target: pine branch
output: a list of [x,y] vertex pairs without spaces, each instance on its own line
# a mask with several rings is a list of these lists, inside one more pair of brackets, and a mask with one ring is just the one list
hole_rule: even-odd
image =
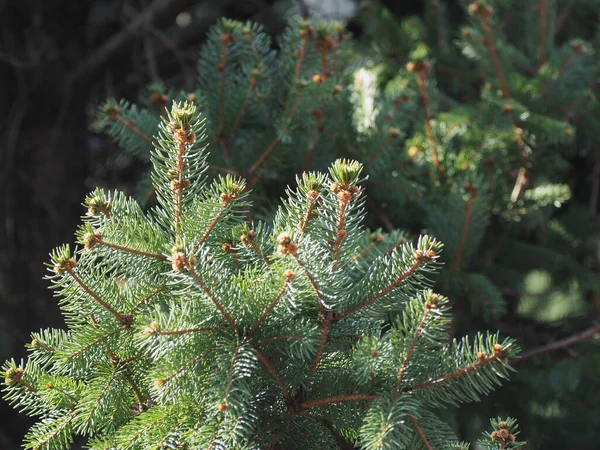
[[248,336],[251,337],[256,330],[264,320],[267,316],[275,307],[285,292],[289,283],[293,277],[293,272],[289,271],[288,275],[286,278],[282,287],[277,294],[275,299],[267,307],[263,312],[259,318],[251,328],[248,333]]
[[538,68],[542,66],[545,62],[545,51],[547,28],[547,13],[548,15],[547,6],[547,0],[540,0],[539,7],[540,24],[539,25],[539,39],[538,62]]
[[195,253],[199,248],[206,240],[215,227],[219,222],[222,218],[228,206],[229,202],[223,202],[219,211],[216,216],[209,225],[209,226],[198,241],[195,244],[193,248],[193,253]]
[[600,331],[600,325],[595,325],[579,333],[564,339],[559,340],[536,348],[525,352],[519,357],[511,360],[511,364],[515,364],[539,355],[563,349],[567,349],[573,345],[583,341],[587,341],[593,339]]
[[196,272],[193,264],[188,263],[187,266],[190,274],[198,286],[203,290],[231,327],[235,334],[239,336],[240,331],[234,320],[232,318],[226,311],[214,295],[206,286],[199,277]]
[[397,379],[395,385],[397,387],[401,386],[402,381],[406,370],[406,368],[414,350],[416,343],[424,329],[425,323],[429,315],[431,308],[427,306],[421,320],[414,333],[413,337],[405,355],[402,364],[398,373]]
[[177,376],[185,371],[187,367],[194,364],[204,357],[204,354],[199,354],[191,360],[187,362],[177,370],[166,377],[154,380],[155,387],[160,388],[165,384]]
[[96,339],[75,352],[67,356],[67,360],[71,360],[86,351],[98,344],[104,341],[127,328],[124,325]]
[[431,113],[430,115],[428,96],[425,81],[425,76],[428,69],[426,64],[421,63],[415,66],[414,69],[416,71],[421,101],[424,110],[425,120],[425,127],[434,166],[438,173],[438,178],[441,183],[445,179],[444,171],[440,163],[434,138],[431,123]]
[[429,381],[416,386],[404,388],[401,392],[409,392],[426,389],[436,385],[453,379],[459,377],[463,375],[471,372],[492,362],[499,360],[501,356],[498,352],[493,355],[481,358],[479,361],[468,366],[459,369],[454,372],[443,376],[434,380]]
[[477,185],[465,185],[465,189],[468,193],[468,198],[466,208],[465,217],[462,230],[461,235],[460,241],[455,260],[453,266],[453,270],[457,273],[460,269],[460,265],[465,245],[466,245],[467,236],[471,217],[473,201],[477,194]]
[[305,411],[311,408],[325,405],[330,404],[334,404],[346,402],[357,401],[365,401],[376,400],[382,397],[378,395],[352,394],[346,395],[341,395],[324,398],[319,399],[305,402],[299,404],[300,411]]
[[150,144],[153,144],[152,139],[145,134],[138,128],[135,126],[133,121],[128,121],[123,118],[116,110],[110,117],[118,121],[122,124],[128,129]]
[[415,418],[411,416],[408,416],[410,420],[418,434],[421,440],[425,446],[427,450],[433,450],[433,448],[427,439],[422,429],[419,425]]
[[169,259],[163,255],[150,252],[146,252],[141,250],[138,250],[128,247],[113,243],[107,242],[100,237],[96,239],[97,243],[113,249],[133,254],[147,257],[155,259],[162,261],[166,261]]
[[130,312],[131,315],[140,307],[146,303],[152,298],[162,292],[166,290],[166,285],[162,285],[162,286],[158,288],[154,291],[142,299],[134,306]]
[[377,292],[377,293],[366,299],[358,305],[336,315],[336,320],[340,320],[368,306],[389,293],[394,289],[399,286],[408,278],[414,274],[420,266],[421,266],[426,262],[423,260],[417,259],[417,261],[411,265],[411,267],[385,288]]
[[82,289],[94,300],[107,311],[114,315],[119,322],[123,322],[126,316],[120,313],[109,304],[103,300],[84,283],[75,272],[72,267],[66,267],[65,270]]
[[267,370],[278,385],[282,392],[282,394],[287,404],[289,405],[293,404],[294,400],[289,393],[276,370],[272,367],[267,358],[258,350],[254,348],[256,356],[263,365]]

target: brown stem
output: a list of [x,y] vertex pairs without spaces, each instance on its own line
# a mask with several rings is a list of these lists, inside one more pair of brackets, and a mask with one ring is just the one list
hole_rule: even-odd
[[181,373],[189,366],[196,363],[198,361],[205,356],[202,354],[200,354],[190,361],[186,363],[176,371],[173,373],[164,378],[160,379],[161,385],[169,381]]
[[413,391],[426,389],[430,387],[441,383],[458,377],[465,374],[473,371],[491,362],[498,360],[500,356],[494,355],[481,359],[481,360],[466,367],[461,368],[452,373],[443,376],[434,380],[429,381],[422,384],[404,389],[403,392],[409,392]]
[[166,288],[165,284],[148,295],[137,303],[132,309],[130,313],[131,314],[133,314],[138,308],[144,304],[153,297],[166,289]]
[[557,19],[556,19],[554,32],[557,33],[562,27],[566,21],[569,17],[575,4],[573,3],[568,3],[558,15]]
[[140,405],[144,404],[145,400],[139,388],[136,384],[132,378],[130,374],[124,372],[123,377],[133,390]]
[[297,79],[299,77],[300,73],[304,60],[306,52],[306,46],[308,39],[308,35],[304,35],[306,36],[303,36],[298,59],[296,65],[294,77]]
[[256,75],[252,75],[247,93],[241,107],[235,122],[229,134],[229,142],[232,139],[241,121],[247,106],[248,101],[256,85],[256,81],[257,77]]
[[365,300],[358,305],[347,310],[337,315],[337,320],[342,319],[350,315],[371,304],[386,295],[390,292],[395,288],[401,284],[409,277],[415,273],[416,271],[424,262],[418,259],[407,271],[402,274],[395,280],[385,288],[379,291],[375,294]]
[[303,411],[315,407],[330,404],[346,402],[355,401],[367,401],[379,399],[382,396],[376,395],[354,394],[350,394],[346,395],[341,395],[324,398],[305,402],[301,403],[298,407]]
[[396,383],[396,387],[400,387],[409,360],[414,350],[417,340],[422,332],[423,331],[425,322],[429,315],[430,309],[426,307],[425,312],[414,334],[411,342],[406,353],[401,367],[399,371]]
[[486,13],[480,13],[480,21],[485,35],[484,42],[492,60],[492,63],[499,81],[500,87],[504,98],[510,98],[510,93],[509,91],[503,75],[497,54],[496,49],[493,42],[491,34],[491,30],[488,22]]
[[309,272],[305,265],[301,262],[296,254],[292,255],[299,266],[303,269],[305,274],[307,278],[311,284],[317,296],[322,311],[324,311],[327,307],[322,297],[320,290],[318,286]]
[[[339,251],[341,243],[346,235],[345,226],[345,213],[349,200],[343,198],[339,198],[338,201],[339,206],[338,213],[335,239],[333,244],[332,253],[333,265],[331,270],[336,271],[338,266]],[[344,191],[340,192],[344,194]]]
[[311,162],[316,149],[316,143],[313,143],[310,147],[305,158],[305,162],[303,168],[303,172],[307,172],[310,168]]
[[538,67],[540,67],[544,64],[545,60],[545,48],[547,29],[547,0],[540,0],[539,11],[540,18],[539,33],[539,45],[538,63]]
[[145,134],[139,129],[134,125],[132,121],[128,121],[123,118],[118,112],[114,117],[114,118],[122,124],[128,129],[140,137],[147,142],[151,144],[152,144],[152,139]]
[[304,220],[302,221],[298,235],[296,239],[296,244],[298,244],[302,236],[305,232],[309,225],[310,221],[313,217],[314,207],[315,209],[315,203],[318,197],[317,195],[313,198],[309,196],[308,199],[308,206],[306,214]]
[[431,152],[432,161],[438,173],[438,179],[442,182],[444,179],[444,172],[439,160],[432,129],[431,122],[431,116],[429,108],[428,96],[425,84],[425,79],[426,69],[422,68],[417,71],[420,96],[424,111],[425,119],[425,126]]
[[228,203],[223,203],[217,215],[210,224],[206,231],[205,231],[201,237],[194,246],[192,253],[195,253],[198,249],[205,241],[218,223],[221,219],[226,209]]
[[267,148],[260,156],[256,162],[252,165],[248,171],[248,175],[252,175],[264,162],[268,158],[275,148],[279,141],[279,137],[276,136],[271,143]]
[[72,268],[67,267],[66,270],[69,274],[74,280],[86,293],[106,310],[112,314],[120,321],[123,319],[123,315],[102,299],[87,286],[79,277]]
[[331,323],[333,319],[333,314],[330,312],[326,312],[328,313],[321,314],[321,330],[319,338],[320,342],[319,346],[313,358],[313,363],[311,371],[315,371],[317,368],[324,351],[326,345],[328,340],[328,336],[330,328]]
[[101,238],[97,238],[96,241],[97,243],[113,249],[129,253],[156,259],[163,261],[167,261],[167,257],[163,255],[150,252],[146,252],[141,250],[138,250],[128,247],[117,244],[111,243],[105,241]]
[[460,241],[455,260],[453,266],[453,270],[459,273],[462,257],[466,243],[469,226],[471,218],[473,201],[476,195],[476,190],[472,185],[470,190],[469,188],[469,194],[466,206],[466,209]]
[[[510,99],[510,92],[506,83],[499,61],[496,49],[494,45],[489,24],[487,20],[487,13],[483,12],[480,15],[480,20],[485,36],[484,41],[496,73],[504,99]],[[521,133],[513,119],[513,131],[514,137],[520,152],[520,167],[514,187],[511,194],[511,203],[517,201],[527,181],[527,158],[525,145],[521,136]]]
[[279,375],[271,365],[268,360],[259,350],[255,349],[255,354],[259,360],[271,375],[276,382],[280,388],[283,396],[287,403],[292,404],[293,400],[291,396],[286,388]]
[[288,280],[285,280],[283,285],[277,294],[275,299],[273,301],[264,311],[259,318],[252,327],[248,333],[249,336],[252,336],[253,334],[267,316],[275,307],[285,292],[289,282]]
[[37,389],[29,383],[21,378],[19,378],[15,381],[29,391],[34,393],[37,392]]
[[511,360],[511,365],[533,357],[542,354],[562,349],[566,349],[571,346],[579,342],[592,339],[596,334],[600,333],[600,325],[595,325],[579,333],[564,339],[556,341],[546,345],[541,346],[523,353],[520,357]]
[[152,335],[182,335],[192,333],[209,331],[213,331],[215,329],[212,327],[206,327],[200,328],[196,327],[196,328],[181,329],[175,330],[157,330],[152,332]]
[[412,416],[408,416],[410,420],[417,432],[427,450],[433,450],[433,448],[427,439],[422,429],[417,422]]
[[80,354],[84,352],[97,344],[104,341],[119,332],[125,329],[125,327],[120,327],[107,334],[96,339],[75,352],[67,356],[67,360],[71,360]]
[[178,181],[175,194],[175,208],[176,230],[179,231],[183,212],[183,197],[184,175],[185,164],[184,159],[185,146],[185,142],[182,140],[178,142],[177,161],[178,166],[177,173]]
[[206,294],[226,320],[231,327],[235,333],[239,335],[240,331],[239,328],[231,317],[226,311],[214,295],[206,286],[198,276],[193,265],[188,263],[188,269],[190,274],[194,280],[198,285]]

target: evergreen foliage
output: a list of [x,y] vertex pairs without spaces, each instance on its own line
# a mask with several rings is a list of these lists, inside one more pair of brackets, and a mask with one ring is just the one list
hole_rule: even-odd
[[[6,362],[3,367],[5,398],[23,412],[38,420],[24,440],[26,449],[65,449],[77,435],[87,437],[89,449],[211,448],[408,448],[469,448],[456,442],[452,429],[439,416],[439,408],[479,400],[509,375],[508,360],[519,351],[514,341],[490,333],[448,342],[447,332],[451,319],[447,298],[430,290],[431,277],[439,268],[440,242],[426,235],[409,242],[396,233],[376,239],[380,244],[365,252],[362,245],[372,238],[362,224],[365,214],[362,163],[338,159],[326,173],[304,172],[279,208],[272,224],[246,222],[242,214],[248,207],[245,180],[228,175],[208,181],[203,174],[207,170],[204,124],[192,103],[174,104],[161,122],[151,157],[157,205],[145,213],[135,200],[118,193],[95,189],[84,202],[88,209],[76,238],[83,247],[73,252],[67,244],[52,251],[49,277],[65,317],[67,331],[52,329],[33,334],[27,363]],[[496,430],[485,437],[489,448],[514,448],[515,424],[512,420],[493,424]]]
[[[336,157],[363,160],[370,196],[365,205],[374,219],[370,223],[408,238],[423,231],[445,243],[444,264],[434,288],[449,298],[453,308],[452,335],[476,335],[486,324],[516,337],[535,356],[538,348],[561,349],[598,335],[600,268],[596,250],[600,229],[597,210],[600,187],[598,76],[600,72],[597,55],[600,38],[596,23],[581,30],[574,28],[588,16],[597,18],[600,4],[594,0],[521,2],[484,0],[453,2],[427,0],[424,18],[409,17],[399,22],[376,1],[361,1],[358,21],[364,29],[360,39],[352,39],[340,24],[294,19],[275,46],[257,25],[224,20],[211,31],[198,61],[198,89],[191,94],[153,85],[147,96],[148,110],[109,100],[99,114],[99,123],[130,152],[145,148],[142,158],[149,158],[151,143],[142,130],[155,125],[167,99],[191,99],[205,115],[211,149],[209,176],[225,173],[247,176],[254,204],[249,217],[272,217],[275,209],[273,199],[305,169],[324,170]],[[598,371],[597,341],[579,346],[580,359],[573,365],[570,354],[535,360],[520,372],[512,395],[501,397],[507,411],[515,415],[514,407],[529,399],[518,415],[535,447],[556,446],[557,427],[560,423],[560,445],[595,446],[594,434],[580,431],[598,429],[600,414],[588,414],[594,400],[580,402],[590,392],[600,392],[597,380],[580,371]],[[573,186],[583,184],[573,177],[577,160],[595,169],[590,175],[589,206],[574,198]],[[388,249],[377,231],[370,240],[362,236],[362,248],[368,253]],[[142,181],[140,197],[145,199],[148,188]],[[541,385],[538,380],[565,380]],[[544,278],[543,289],[536,287],[537,279]]]

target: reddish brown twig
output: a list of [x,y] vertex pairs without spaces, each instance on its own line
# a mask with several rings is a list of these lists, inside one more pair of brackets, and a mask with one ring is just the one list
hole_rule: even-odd
[[382,289],[375,294],[365,300],[358,305],[347,310],[337,315],[337,320],[340,320],[358,311],[363,308],[368,306],[389,293],[395,288],[402,284],[406,279],[413,275],[420,266],[424,264],[424,261],[418,260],[406,271],[402,274],[391,283],[386,288]]
[[223,203],[219,211],[207,229],[196,243],[194,246],[192,253],[195,253],[198,249],[205,241],[223,216],[227,207],[228,203]]
[[376,395],[354,394],[349,394],[347,395],[341,395],[324,398],[300,403],[299,407],[301,411],[304,411],[311,408],[324,405],[338,403],[354,401],[368,401],[378,399],[382,396]]
[[215,329],[211,327],[205,327],[201,328],[195,327],[197,328],[192,328],[172,330],[165,330],[159,329],[161,330],[152,331],[151,335],[163,335],[167,336],[172,335],[183,335],[187,334],[194,333],[209,331],[213,331]]
[[130,312],[130,314],[132,314],[140,307],[148,301],[153,297],[166,289],[166,285],[163,285],[142,299],[134,306]]
[[199,287],[203,290],[231,327],[234,332],[239,335],[240,331],[238,326],[232,318],[226,311],[214,295],[202,281],[198,276],[196,272],[193,264],[188,264],[187,266],[190,274]]
[[429,315],[430,308],[426,308],[422,318],[414,334],[410,344],[404,357],[402,365],[398,373],[397,380],[395,386],[398,387],[401,385],[409,360],[413,352],[417,341],[424,328],[424,325]]
[[133,254],[147,257],[160,260],[161,261],[167,261],[167,257],[163,255],[144,251],[135,249],[117,244],[111,243],[105,241],[101,238],[97,238],[96,241],[97,243],[113,249]]
[[121,321],[124,319],[124,315],[118,312],[118,311],[105,301],[103,300],[84,283],[74,271],[73,268],[67,267],[66,266],[65,270],[73,279],[87,294],[107,311],[114,315],[117,319],[117,320]]
[[564,339],[559,340],[536,348],[523,353],[520,357],[511,360],[511,364],[515,364],[539,355],[562,349],[567,349],[571,346],[580,342],[590,340],[594,338],[596,334],[600,333],[600,325],[595,325],[579,333]]
[[126,120],[117,112],[114,116],[115,119],[121,123],[128,129],[140,137],[147,142],[151,144],[152,144],[152,139],[145,134],[138,128],[134,125],[133,121],[128,121]]
[[218,121],[217,136],[222,148],[223,154],[226,159],[229,159],[229,154],[227,144],[223,138],[224,116],[224,105],[225,101],[223,93],[225,84],[225,70],[228,46],[229,42],[233,39],[229,34],[225,33],[221,35],[222,46],[220,59],[217,68],[219,72],[218,93],[218,104],[217,109]]
[[468,192],[468,200],[467,200],[465,216],[462,229],[460,241],[455,260],[453,266],[453,270],[457,273],[460,269],[460,265],[462,257],[466,243],[469,226],[471,218],[473,201],[477,194],[477,186],[473,185],[465,185],[465,188]]
[[258,359],[263,365],[267,370],[278,385],[282,392],[284,398],[288,404],[292,404],[293,400],[285,385],[277,372],[271,365],[268,360],[260,351],[255,348],[255,353]]
[[431,125],[431,116],[429,106],[428,96],[425,83],[426,67],[423,65],[417,68],[418,83],[421,101],[423,106],[425,118],[425,126],[432,157],[433,164],[438,173],[438,179],[443,182],[444,179],[444,172],[439,159]]
[[241,121],[246,109],[250,96],[255,88],[257,79],[257,74],[253,73],[249,83],[249,87],[235,122],[234,123],[229,134],[229,141],[231,141]]
[[417,422],[412,416],[408,416],[411,422],[415,428],[424,445],[426,446],[427,450],[433,450],[433,448],[427,439],[422,429]]
[[430,387],[453,379],[463,375],[471,372],[483,366],[499,359],[501,357],[495,353],[494,355],[483,358],[477,362],[465,367],[459,369],[454,372],[416,386],[403,389],[403,392],[409,392],[413,391],[426,389]]
[[256,330],[265,319],[269,313],[273,310],[285,292],[287,287],[289,283],[288,279],[286,279],[282,287],[278,292],[275,299],[267,307],[263,312],[259,318],[251,328],[248,333],[248,336],[252,336]]
[[159,379],[155,380],[155,385],[161,388],[164,384],[183,372],[189,366],[196,363],[197,362],[202,358],[205,356],[203,354],[199,354],[194,358],[186,363],[176,371],[166,377]]

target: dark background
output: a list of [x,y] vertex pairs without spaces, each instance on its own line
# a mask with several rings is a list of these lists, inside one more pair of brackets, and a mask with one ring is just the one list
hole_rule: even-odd
[[[9,358],[21,359],[27,356],[24,344],[30,340],[29,332],[42,328],[62,326],[62,318],[44,277],[49,250],[63,243],[73,243],[73,234],[84,211],[81,204],[87,193],[98,184],[131,192],[137,174],[134,162],[119,154],[107,138],[92,131],[90,127],[96,106],[109,96],[135,101],[145,85],[153,81],[162,81],[191,89],[195,83],[195,66],[199,49],[207,29],[223,16],[239,19],[252,19],[263,23],[269,33],[277,35],[291,10],[304,14],[310,11],[302,1],[266,0],[0,0],[0,363]],[[0,449],[18,448],[30,422],[0,399]],[[422,1],[385,1],[398,18],[413,13],[421,13]],[[177,25],[177,15],[192,11],[190,24],[184,27]],[[354,34],[361,30],[351,25]]]

